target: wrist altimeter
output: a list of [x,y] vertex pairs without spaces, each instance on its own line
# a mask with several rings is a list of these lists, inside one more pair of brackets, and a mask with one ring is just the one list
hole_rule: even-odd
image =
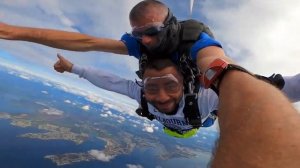
[[247,73],[253,75],[253,74],[249,72],[249,71],[242,67],[234,64],[231,64],[222,59],[218,58],[219,59],[216,59],[210,64],[208,68],[203,75],[202,81],[203,81],[204,86],[206,89],[211,88],[218,93],[219,88],[219,84],[220,84],[224,76],[228,71],[235,70]]

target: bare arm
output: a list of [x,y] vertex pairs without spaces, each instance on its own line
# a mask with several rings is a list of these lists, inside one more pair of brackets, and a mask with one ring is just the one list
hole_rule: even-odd
[[[300,164],[300,142],[300,116],[288,100],[278,89],[263,81],[257,79],[248,74],[237,71],[230,71],[224,77],[219,89],[219,115],[220,136],[218,146],[212,164],[212,168],[230,168],[235,167],[252,168],[265,167],[280,168],[285,167],[294,168],[298,168]],[[211,46],[203,49],[198,52],[197,59],[197,64],[203,73],[212,61],[217,58],[221,58],[229,62],[233,62],[226,56],[221,48]]]
[[124,43],[118,40],[109,39],[105,38],[98,38],[83,34],[80,33],[63,31],[50,29],[35,28],[15,26],[9,25],[2,23],[0,23],[0,38],[10,40],[18,40],[32,42],[44,45],[51,47],[62,49],[76,51],[98,51],[109,52],[119,54],[128,54],[127,48]]
[[217,58],[220,58],[227,61],[228,62],[233,62],[229,57],[225,56],[225,54],[222,48],[215,46],[211,46],[201,49],[197,54],[197,64],[201,71],[201,72],[205,72],[205,71],[210,63]]
[[221,168],[230,168],[235,167],[252,168],[265,167],[280,168],[285,167],[294,168],[298,168],[300,164],[300,142],[300,116],[287,99],[278,89],[245,73],[237,71],[230,71],[225,76],[220,86],[220,102],[219,113],[220,134],[219,145],[217,148],[215,157],[212,163],[212,167]]

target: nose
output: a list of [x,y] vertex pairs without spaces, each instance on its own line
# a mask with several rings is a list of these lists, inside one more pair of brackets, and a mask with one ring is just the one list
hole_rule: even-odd
[[146,45],[144,46],[151,45],[152,41],[153,41],[153,37],[147,35],[143,35],[141,39],[142,44]]
[[163,103],[169,100],[170,98],[170,97],[167,92],[163,89],[160,89],[156,97],[156,100],[159,102]]

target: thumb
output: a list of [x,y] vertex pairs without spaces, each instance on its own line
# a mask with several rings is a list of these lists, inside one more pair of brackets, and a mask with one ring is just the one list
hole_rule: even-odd
[[64,61],[65,60],[63,56],[58,53],[57,56],[60,61]]

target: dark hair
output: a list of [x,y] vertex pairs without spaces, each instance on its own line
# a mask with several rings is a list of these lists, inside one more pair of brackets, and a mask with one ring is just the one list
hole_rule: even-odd
[[157,0],[143,0],[134,6],[131,10],[129,15],[129,19],[132,21],[134,21],[138,20],[143,17],[145,13],[148,13],[149,9],[152,8],[165,8],[167,11],[168,7],[166,5],[161,2]]
[[152,59],[147,61],[144,65],[144,68],[143,66],[144,71],[148,69],[162,70],[163,69],[169,67],[175,67],[178,71],[179,72],[180,72],[178,67],[171,59],[167,58],[159,58],[155,59]]

